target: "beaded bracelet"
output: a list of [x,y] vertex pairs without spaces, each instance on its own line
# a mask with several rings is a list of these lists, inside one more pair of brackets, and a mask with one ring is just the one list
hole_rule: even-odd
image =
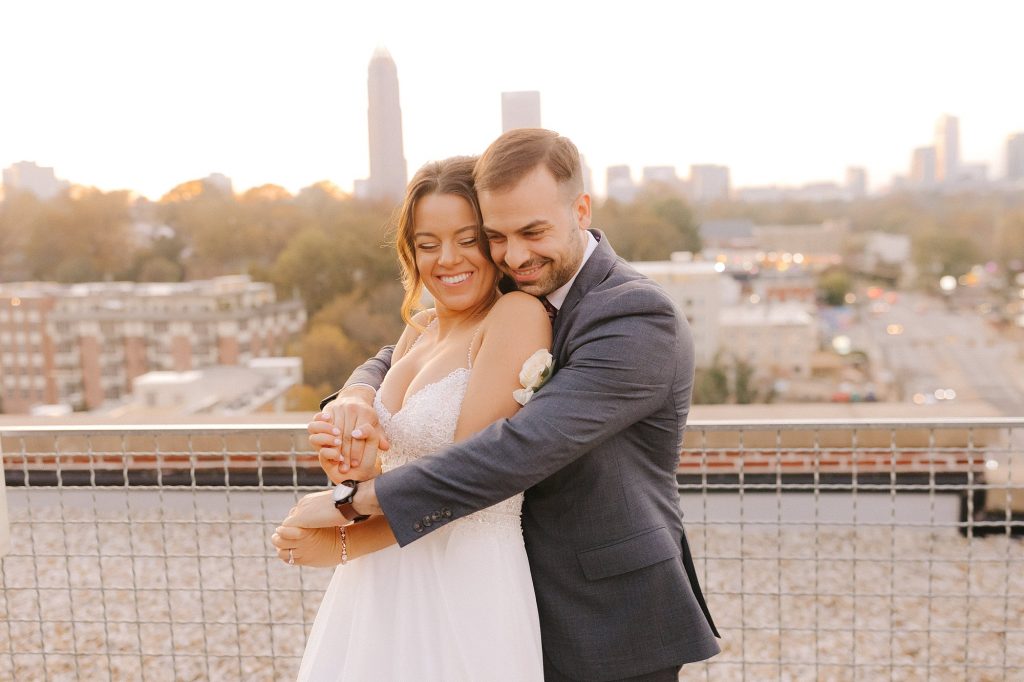
[[341,546],[341,564],[344,565],[348,563],[347,539],[347,535],[345,527],[338,527]]

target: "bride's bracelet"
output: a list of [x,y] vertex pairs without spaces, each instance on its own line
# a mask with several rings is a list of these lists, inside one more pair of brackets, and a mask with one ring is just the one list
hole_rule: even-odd
[[341,547],[341,564],[344,565],[348,563],[347,538],[346,527],[340,526],[338,528]]

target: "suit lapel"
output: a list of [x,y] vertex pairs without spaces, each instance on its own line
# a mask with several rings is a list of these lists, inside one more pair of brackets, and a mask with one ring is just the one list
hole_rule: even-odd
[[616,262],[618,257],[612,249],[606,237],[597,229],[590,230],[598,241],[597,247],[583,266],[572,285],[562,305],[559,309],[553,325],[553,347],[558,355],[564,343],[564,334],[568,332],[568,320],[573,310],[587,293],[606,278],[609,272]]

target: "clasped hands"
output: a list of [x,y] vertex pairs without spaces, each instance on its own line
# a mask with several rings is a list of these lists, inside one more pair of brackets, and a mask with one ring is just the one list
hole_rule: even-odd
[[[320,465],[333,484],[350,479],[367,480],[377,474],[377,452],[388,450],[390,446],[379,425],[373,405],[373,392],[369,388],[353,387],[344,391],[323,409],[307,427],[310,445],[318,452]],[[333,503],[331,490],[307,494],[291,509],[287,517],[276,530],[271,539],[281,561],[300,565],[324,567],[338,564],[340,560],[340,540],[337,530],[339,514]]]

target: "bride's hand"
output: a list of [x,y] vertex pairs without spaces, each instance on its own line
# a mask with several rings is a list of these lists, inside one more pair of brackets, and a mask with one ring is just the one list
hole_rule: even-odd
[[306,495],[291,509],[287,518],[282,522],[282,526],[300,527],[309,529],[335,527],[346,523],[345,519],[334,505],[332,495],[333,491],[328,490]]
[[[318,420],[308,424],[309,440],[313,447],[319,447],[318,455],[320,466],[334,484],[350,479],[364,481],[377,475],[377,457],[380,451],[389,449],[389,444],[379,426],[364,424],[355,429],[352,444],[360,449],[359,460],[352,457],[352,465],[347,465],[346,460],[336,443],[341,440],[336,428],[329,422]],[[319,413],[318,418],[325,416]]]
[[[308,424],[309,440],[312,447],[318,451],[321,466],[334,482],[356,477],[350,473],[350,469],[363,467],[367,455],[375,455],[377,450],[389,450],[389,443],[379,428],[377,414],[373,407],[373,391],[361,386],[353,386],[345,390]],[[368,466],[368,471],[373,472],[375,467],[372,461]]]
[[339,534],[336,527],[312,529],[280,526],[272,536],[271,541],[277,550],[278,557],[287,564],[291,558],[295,565],[318,567],[330,567],[340,563],[341,553]]

